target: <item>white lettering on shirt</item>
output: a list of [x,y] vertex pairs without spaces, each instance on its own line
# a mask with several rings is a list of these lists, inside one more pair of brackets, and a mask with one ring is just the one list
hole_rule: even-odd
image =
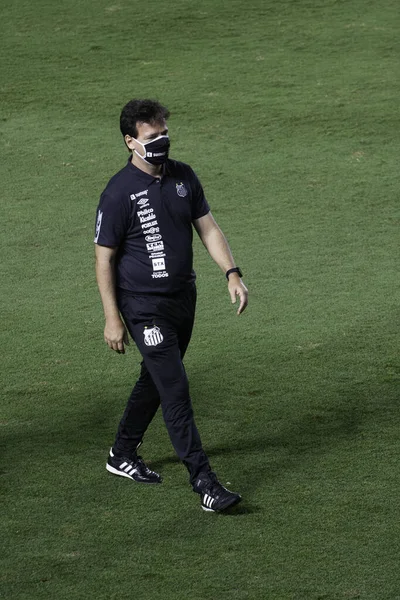
[[139,218],[141,223],[146,222],[150,220],[154,219],[154,214],[150,214],[145,216],[140,216]]
[[152,259],[153,271],[160,271],[165,270],[165,262],[164,258],[154,258],[156,259]]
[[142,229],[146,229],[150,227],[158,225],[158,224],[157,220],[153,221],[152,221],[148,223],[146,223],[142,225]]
[[164,249],[164,245],[163,241],[159,241],[155,242],[147,243],[146,246],[147,250],[150,251],[154,252],[155,251],[163,251]]

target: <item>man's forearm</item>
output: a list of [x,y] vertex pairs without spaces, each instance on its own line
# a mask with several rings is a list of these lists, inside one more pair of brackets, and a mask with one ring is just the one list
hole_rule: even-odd
[[216,226],[204,236],[203,242],[207,250],[212,258],[224,273],[231,268],[236,266],[228,243],[220,228]]
[[120,319],[116,296],[115,271],[114,260],[106,261],[101,261],[97,259],[96,262],[96,274],[97,282],[103,306],[106,321],[112,321],[110,320]]

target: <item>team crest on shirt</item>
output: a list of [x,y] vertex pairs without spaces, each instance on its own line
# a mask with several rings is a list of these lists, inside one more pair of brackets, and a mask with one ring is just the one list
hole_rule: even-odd
[[188,193],[187,189],[183,183],[182,182],[180,183],[176,183],[176,189],[178,196],[182,197],[186,197]]
[[145,327],[143,332],[144,336],[144,342],[146,346],[155,346],[161,343],[164,339],[159,327],[155,326],[151,328]]

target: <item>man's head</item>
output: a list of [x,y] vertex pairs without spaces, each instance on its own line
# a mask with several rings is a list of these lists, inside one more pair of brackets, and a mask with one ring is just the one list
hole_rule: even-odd
[[142,156],[143,152],[142,144],[149,142],[155,139],[159,136],[167,135],[168,129],[166,122],[170,114],[168,109],[155,100],[146,99],[142,100],[134,99],[127,103],[122,110],[120,118],[120,129],[128,148],[131,152],[137,150]]

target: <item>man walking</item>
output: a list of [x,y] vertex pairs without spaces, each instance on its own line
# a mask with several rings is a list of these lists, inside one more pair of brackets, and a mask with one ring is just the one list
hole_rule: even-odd
[[129,343],[127,329],[143,357],[140,376],[132,392],[120,423],[114,444],[110,451],[106,467],[109,472],[143,483],[161,483],[161,477],[149,469],[137,452],[147,428],[161,403],[163,416],[173,447],[188,470],[193,490],[200,495],[202,509],[209,511],[221,511],[238,503],[241,497],[222,486],[211,468],[194,421],[187,377],[182,361],[190,340],[194,319],[196,298],[195,277],[192,266],[192,247],[193,225],[210,255],[225,274],[232,303],[240,300],[238,315],[247,307],[247,290],[241,279],[240,269],[236,267],[226,239],[212,216],[201,185],[194,172],[188,165],[168,158],[170,144],[167,123],[169,110],[154,100],[132,100],[123,108],[120,119],[120,129],[131,155],[126,166],[111,179],[102,193],[97,211],[95,239],[96,257],[96,275],[105,315],[104,339],[110,348],[119,353],[124,353],[124,345]]

